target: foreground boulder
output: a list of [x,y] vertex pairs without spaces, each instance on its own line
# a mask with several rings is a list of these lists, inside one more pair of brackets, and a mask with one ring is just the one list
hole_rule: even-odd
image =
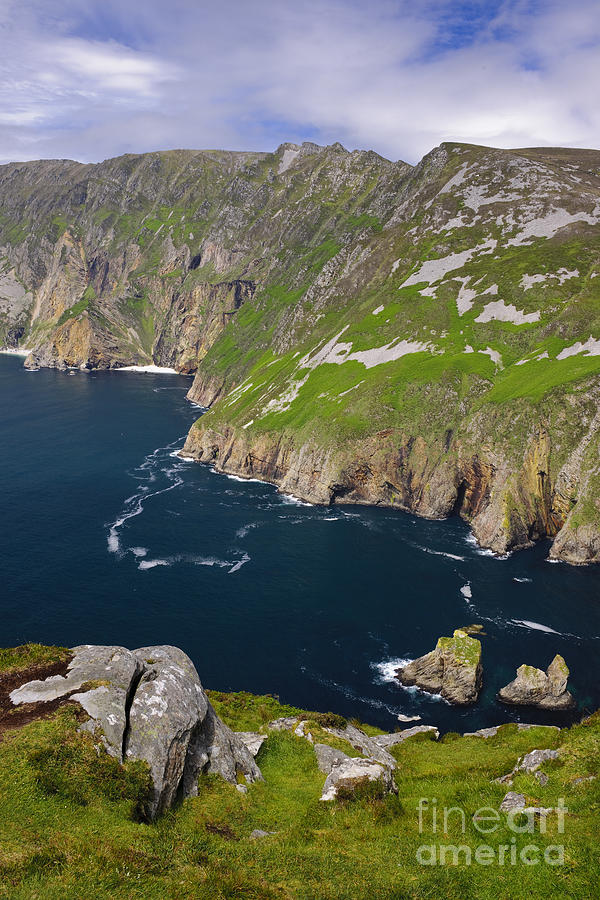
[[469,636],[463,629],[456,629],[452,637],[440,637],[434,650],[396,670],[396,676],[401,683],[407,686],[416,686],[430,693],[439,694],[449,702],[456,705],[468,705],[476,702],[482,685],[481,644],[479,640]]
[[359,788],[369,783],[374,783],[378,785],[382,794],[398,792],[393,776],[392,768],[373,759],[366,759],[350,757],[341,751],[322,744],[315,744],[315,752],[319,769],[327,775],[323,789],[321,801],[331,801],[342,795],[351,794]]
[[14,690],[9,697],[14,704],[45,702],[63,697],[79,702],[90,718],[81,728],[94,734],[104,745],[108,753],[120,759],[139,759],[148,763],[152,776],[153,790],[140,813],[147,819],[153,820],[178,799],[197,794],[197,780],[200,774],[217,774],[234,784],[242,775],[248,783],[263,778],[247,746],[216,715],[201,684],[193,663],[182,650],[171,646],[155,646],[132,651],[122,647],[86,645],[74,648],[66,676],[53,676],[43,681],[32,681]]
[[517,670],[517,677],[498,692],[498,700],[506,704],[515,705],[534,706],[542,709],[562,711],[570,709],[575,705],[573,697],[567,690],[569,670],[562,656],[557,654],[552,661],[545,672],[540,669],[523,664]]

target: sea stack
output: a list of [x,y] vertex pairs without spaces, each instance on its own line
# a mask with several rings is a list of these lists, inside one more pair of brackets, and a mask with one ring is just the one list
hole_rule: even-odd
[[449,703],[456,705],[469,705],[476,702],[482,685],[481,645],[480,641],[470,636],[463,629],[456,629],[451,637],[440,637],[434,650],[396,670],[396,676],[403,685],[410,686],[415,685],[424,691],[441,694]]
[[569,670],[563,657],[557,653],[545,672],[535,667],[524,664],[517,669],[517,677],[498,692],[498,700],[506,704],[515,705],[534,706],[542,709],[559,711],[570,709],[574,706],[574,699],[567,689]]

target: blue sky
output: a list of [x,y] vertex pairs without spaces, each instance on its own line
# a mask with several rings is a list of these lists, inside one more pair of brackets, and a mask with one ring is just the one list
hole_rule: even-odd
[[2,0],[0,7],[0,161],[64,156],[91,162],[122,153],[179,147],[273,150],[280,142],[310,140],[373,149],[389,158],[414,162],[444,139],[508,147],[547,145],[600,147],[600,0],[460,0],[245,0]]

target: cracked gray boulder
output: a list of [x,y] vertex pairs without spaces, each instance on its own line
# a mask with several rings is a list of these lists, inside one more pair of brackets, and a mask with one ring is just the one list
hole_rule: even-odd
[[200,774],[217,774],[234,784],[242,776],[249,783],[263,778],[248,748],[217,716],[204,691],[193,663],[181,649],[169,646],[146,647],[132,652],[123,647],[86,645],[74,648],[67,675],[29,682],[11,693],[13,704],[48,701],[62,697],[77,701],[91,718],[81,727],[100,737],[109,753],[121,759],[139,759],[149,763],[154,790],[141,812],[149,820],[155,819],[177,799],[194,795],[197,791],[197,780]]
[[[117,757],[122,757],[124,736],[126,729],[130,690],[142,672],[142,664],[128,649],[118,646],[105,646],[83,645],[72,649],[73,657],[68,666],[68,674],[52,676],[43,681],[35,680],[22,685],[11,693],[10,698],[14,704],[45,702],[62,698],[77,700],[91,718],[82,728],[100,735],[108,753]],[[83,687],[89,688],[82,692]]]

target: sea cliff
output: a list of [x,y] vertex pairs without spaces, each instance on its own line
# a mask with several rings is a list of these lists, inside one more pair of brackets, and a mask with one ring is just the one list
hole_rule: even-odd
[[123,157],[90,166],[62,160],[0,166],[0,343],[32,348],[26,366],[109,368],[152,363],[195,375],[189,399],[210,409],[191,430],[184,452],[223,471],[267,480],[300,497],[318,503],[345,502],[385,504],[437,519],[457,512],[469,523],[479,544],[501,554],[541,538],[553,539],[550,557],[578,564],[600,560],[599,390],[600,386],[600,151],[554,148],[509,150],[445,143],[415,165],[388,161],[373,152],[285,143],[272,154],[182,150]]

